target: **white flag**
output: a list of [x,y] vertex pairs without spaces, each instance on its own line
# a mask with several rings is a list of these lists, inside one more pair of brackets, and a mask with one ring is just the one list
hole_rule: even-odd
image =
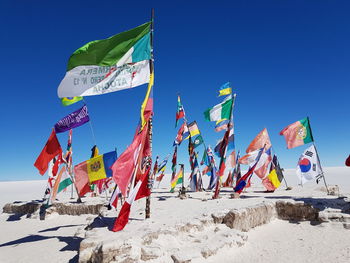
[[323,172],[319,162],[318,159],[317,153],[315,148],[313,144],[310,147],[306,149],[299,159],[296,171],[296,173],[302,184],[316,178],[316,176],[321,175]]

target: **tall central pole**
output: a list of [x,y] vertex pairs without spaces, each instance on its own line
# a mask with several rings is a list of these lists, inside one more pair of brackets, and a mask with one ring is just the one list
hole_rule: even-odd
[[[151,26],[150,31],[151,29],[150,36],[151,53],[150,66],[150,74],[153,74],[154,70],[154,66],[153,64],[154,60],[153,55],[153,40],[154,20],[154,10],[152,7],[151,14]],[[151,196],[149,195],[146,199],[145,218],[150,218],[150,208]],[[152,119],[152,115],[149,121],[149,131],[150,149],[152,155],[152,140],[153,132]],[[148,173],[148,186],[151,190],[152,186],[150,180],[150,173]]]

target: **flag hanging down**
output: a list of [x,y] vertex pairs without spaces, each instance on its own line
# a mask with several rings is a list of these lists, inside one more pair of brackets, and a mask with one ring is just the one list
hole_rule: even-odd
[[158,174],[159,172],[163,173],[165,172],[166,166],[170,155],[169,153],[159,165],[158,170]]
[[38,169],[40,174],[44,175],[48,168],[49,163],[55,156],[60,155],[62,154],[62,150],[58,140],[56,134],[55,130],[53,129],[49,138],[37,159],[36,160],[34,164],[34,166]]
[[232,89],[230,83],[231,82],[228,82],[224,84],[220,87],[219,92],[219,96],[230,95],[232,93]]
[[69,59],[66,73],[58,88],[58,97],[62,98],[65,97],[84,96],[99,95],[107,93],[135,87],[149,82],[150,70],[151,49],[150,38],[150,28],[151,22],[149,22],[132,29],[102,40],[91,41],[75,51]]
[[309,121],[308,117],[291,124],[285,128],[279,134],[284,136],[287,144],[287,148],[289,149],[302,145],[309,143],[313,141],[313,138]]
[[73,183],[67,171],[65,170],[64,170],[58,187],[57,193],[58,193],[62,191],[67,188],[67,187]]
[[67,97],[61,98],[61,102],[63,106],[68,106],[73,104],[77,102],[82,100],[84,98],[80,96],[76,96],[78,97]]
[[80,126],[84,124],[89,121],[89,119],[88,110],[86,105],[83,106],[83,107],[71,113],[60,120],[54,126],[56,133],[61,133]]
[[176,119],[175,128],[177,127],[179,119],[184,118],[185,116],[185,112],[182,104],[180,98],[179,94],[178,96],[177,106]]
[[269,149],[272,145],[266,128],[264,128],[253,140],[248,147],[247,146],[246,153],[248,153],[257,150],[265,146],[265,149]]
[[140,178],[135,187],[131,190],[129,195],[127,199],[124,203],[114,224],[112,231],[116,232],[122,230],[128,222],[129,217],[130,213],[130,209],[133,202],[144,197],[146,197],[150,195],[150,191],[147,185],[148,181],[147,179],[148,177],[149,172],[149,168]]
[[204,114],[205,120],[210,121],[219,121],[223,119],[230,119],[231,117],[232,107],[233,101],[232,96],[228,96],[222,103],[216,105],[212,108],[210,108],[204,112]]
[[[127,196],[127,189],[131,179],[131,177],[136,167],[138,161],[141,148],[144,144],[147,137],[148,128],[141,131],[141,132],[136,134],[132,143],[119,157],[114,163],[111,167],[113,174],[113,178],[115,182],[118,186],[123,196]],[[146,124],[147,128],[149,126]]]
[[267,175],[268,171],[268,167],[272,160],[271,151],[271,146],[270,148],[264,151],[261,156],[258,163],[257,164],[254,172],[258,177],[262,179]]
[[313,144],[310,147],[306,149],[299,159],[296,171],[296,173],[302,184],[303,184],[319,176],[323,176],[323,172],[319,162],[316,150]]
[[175,146],[173,155],[172,160],[172,175],[171,180],[173,180],[173,177],[174,179],[176,173],[177,157],[177,146]]
[[171,182],[171,188],[170,192],[174,192],[174,190],[176,186],[177,185],[182,183],[183,181],[183,169],[181,168],[177,175],[174,178]]

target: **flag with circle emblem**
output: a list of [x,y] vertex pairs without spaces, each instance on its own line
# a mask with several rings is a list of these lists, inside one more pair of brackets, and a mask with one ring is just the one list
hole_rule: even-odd
[[302,155],[300,156],[297,167],[296,172],[297,175],[302,184],[309,181],[314,179],[318,176],[323,174],[323,172],[319,162],[318,159],[317,153],[315,148],[313,144],[310,147],[306,149]]

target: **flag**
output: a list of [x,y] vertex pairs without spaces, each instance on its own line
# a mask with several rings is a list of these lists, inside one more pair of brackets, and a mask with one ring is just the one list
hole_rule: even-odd
[[223,119],[219,120],[216,122],[215,129],[216,132],[219,132],[223,130],[227,130],[228,129],[228,125],[230,121],[227,119]]
[[238,162],[239,156],[239,152],[237,155],[237,162],[233,172],[233,178],[234,178],[236,182],[241,178],[241,172],[240,163]]
[[247,146],[246,153],[248,153],[257,150],[265,146],[265,149],[269,149],[272,145],[266,128],[263,129],[263,130],[259,132],[259,133],[253,140],[248,147]]
[[255,162],[260,152],[260,149],[250,152],[242,157],[238,160],[240,164],[250,165]]
[[207,151],[207,149],[205,149],[203,153],[202,159],[200,163],[202,165],[207,164],[205,165],[209,165]]
[[170,155],[169,153],[159,165],[158,170],[158,172],[160,172],[164,173],[164,170],[165,172],[166,166]]
[[179,129],[173,144],[173,146],[178,145],[180,145],[183,140],[183,135],[186,127],[186,130],[188,130],[187,127],[186,122],[183,122],[183,123]]
[[132,29],[102,40],[91,41],[75,51],[70,57],[68,62],[67,71],[58,88],[58,97],[62,98],[64,97],[85,96],[98,95],[130,88],[138,86],[149,82],[150,74],[150,65],[149,61],[151,57],[150,30],[151,22],[149,22]]
[[189,139],[190,135],[190,130],[189,132],[188,126],[186,122],[184,122],[184,128],[182,136],[182,140],[186,140]]
[[56,132],[57,133],[61,133],[80,126],[84,124],[89,121],[89,119],[88,110],[86,105],[83,106],[83,107],[75,111],[64,117],[56,123],[54,127]]
[[118,186],[124,197],[127,193],[127,189],[139,158],[140,151],[146,140],[148,131],[148,128],[143,130],[136,135],[132,143],[119,157],[114,163],[111,167],[113,174],[113,178],[115,182]]
[[204,112],[204,114],[205,120],[210,121],[219,121],[223,119],[230,119],[231,117],[233,102],[233,100],[231,96],[227,97],[222,103],[216,105],[212,108],[210,108]]
[[246,186],[250,181],[250,179],[254,171],[256,166],[259,161],[261,155],[264,149],[265,148],[261,148],[259,151],[258,155],[256,158],[255,164],[250,168],[246,174],[242,176],[239,180],[236,181],[236,186],[234,187],[234,191],[240,194]]
[[225,161],[225,164],[226,168],[224,172],[224,176],[228,175],[228,173],[230,173],[234,168],[236,164],[236,157],[235,150],[233,150],[227,157]]
[[153,92],[154,76],[153,71],[150,75],[149,83],[148,86],[146,94],[143,102],[141,106],[141,111],[140,116],[141,122],[140,120],[141,126],[141,130],[145,127],[146,123],[153,114]]
[[65,169],[64,171],[61,178],[58,188],[57,193],[58,193],[65,189],[70,185],[73,183],[67,171]]
[[172,159],[172,175],[171,180],[173,180],[173,177],[174,179],[176,173],[177,157],[177,146],[175,146],[175,147]]
[[254,172],[259,178],[263,179],[266,175],[268,171],[268,169],[267,169],[272,160],[271,153],[271,147],[263,152],[257,164]]
[[309,121],[308,117],[291,124],[285,128],[279,134],[284,136],[287,144],[287,148],[289,149],[302,145],[309,143],[313,141],[313,138]]
[[199,135],[197,137],[193,139],[193,147],[195,148],[202,144],[204,142],[202,137],[203,136]]
[[232,93],[232,89],[230,83],[231,82],[228,82],[224,84],[220,87],[219,92],[219,96],[228,95],[230,95]]
[[190,124],[188,124],[189,136],[186,137],[184,135],[185,140],[189,139],[189,137],[190,135],[193,139],[193,137],[200,134],[200,132],[197,124],[196,121],[191,122]]
[[171,188],[170,192],[174,192],[174,190],[176,186],[177,185],[182,183],[183,181],[183,169],[181,168],[177,175],[174,178],[171,182]]
[[86,170],[89,180],[90,183],[109,177],[112,177],[112,171],[110,168],[117,159],[117,155],[115,151],[113,151],[92,158],[86,161]]
[[54,202],[56,200],[56,196],[58,192],[59,187],[63,173],[65,173],[66,169],[67,168],[63,167],[62,168],[58,174],[55,181],[52,191],[51,198],[51,202]]
[[233,136],[231,128],[230,130],[225,131],[224,137],[220,140],[218,142],[214,149],[214,152],[218,155],[216,156],[220,157],[220,158],[225,156],[226,154],[230,134],[231,134],[231,138],[233,141]]
[[313,144],[310,147],[306,149],[302,155],[300,156],[297,167],[296,172],[297,175],[302,184],[311,180],[317,177],[318,176],[323,174],[323,172],[319,162],[316,150]]
[[99,155],[99,151],[97,145],[94,145],[91,149],[91,154],[90,158],[93,158]]
[[147,186],[148,180],[147,180],[149,172],[149,168],[141,177],[140,179],[132,190],[131,190],[127,199],[124,203],[114,224],[112,231],[116,232],[122,230],[128,222],[130,211],[131,206],[133,202],[139,199],[150,195],[150,191]]
[[53,129],[49,138],[37,159],[36,160],[34,164],[34,166],[38,169],[40,174],[42,175],[46,172],[48,168],[48,164],[55,156],[60,155],[62,154],[62,150],[58,140],[56,134],[55,130]]
[[109,202],[109,205],[115,208],[115,209],[117,208],[118,196],[121,193],[120,190],[117,185],[116,185],[113,192]]
[[77,97],[67,97],[61,98],[61,102],[63,106],[68,106],[73,104],[77,102],[82,100],[84,98],[80,96],[75,96]]
[[345,161],[345,165],[348,166],[350,166],[350,154]]
[[153,169],[153,175],[156,175],[158,171],[158,166],[159,156],[156,156],[156,158]]
[[177,127],[179,119],[184,118],[185,116],[185,112],[182,104],[180,98],[180,97],[178,94],[177,106],[176,119],[175,128]]
[[75,185],[78,191],[79,196],[81,197],[85,195],[87,193],[91,191],[89,182],[89,178],[87,172],[87,163],[85,162],[83,162],[75,166],[74,167],[74,172],[75,178],[74,176],[75,181]]
[[277,159],[277,157],[275,154],[272,159],[270,172],[268,176],[268,178],[271,182],[275,188],[278,188],[282,182],[284,178],[284,176]]
[[217,170],[215,161],[213,153],[209,145],[207,148],[207,153],[208,159],[210,166],[210,180],[208,188],[210,190],[214,188],[216,184],[217,180]]

